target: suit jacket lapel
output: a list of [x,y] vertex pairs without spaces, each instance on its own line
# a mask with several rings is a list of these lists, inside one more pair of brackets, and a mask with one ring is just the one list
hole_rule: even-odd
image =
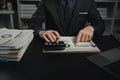
[[46,0],[45,4],[46,2],[46,7],[47,7],[49,11],[52,15],[54,17],[54,21],[59,29],[62,33],[63,34],[65,34],[63,30],[64,30],[64,20],[62,15],[61,14],[60,7],[61,9],[60,5],[61,7],[60,2],[60,0],[51,0],[47,1],[48,0]]
[[64,16],[62,10],[63,10],[61,0],[55,0],[56,3],[55,4],[58,16],[59,16],[59,19],[61,27],[65,33],[65,29]]
[[[74,29],[75,23],[77,21],[78,13],[80,9],[82,7],[82,3],[80,4],[80,2],[79,2],[80,0],[76,0],[75,6],[73,11],[72,19],[71,19],[71,22],[69,27],[70,27],[68,31],[68,35],[69,35],[69,33],[71,33],[72,30]],[[82,1],[81,2],[82,2]]]

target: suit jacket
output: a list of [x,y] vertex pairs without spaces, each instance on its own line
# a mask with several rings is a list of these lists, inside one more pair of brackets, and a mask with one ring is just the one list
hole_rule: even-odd
[[42,23],[45,22],[46,26],[46,30],[50,29],[51,30],[56,30],[61,34],[59,35],[66,36],[76,36],[81,29],[85,27],[86,23],[88,23],[95,29],[94,36],[101,36],[104,31],[105,27],[103,20],[101,18],[96,6],[96,2],[95,4],[94,0],[76,0],[76,3],[73,11],[73,15],[71,17],[69,28],[67,28],[67,30],[65,25],[63,16],[61,12],[61,8],[60,1],[62,0],[44,0],[40,1],[40,2],[38,6],[38,9],[36,11],[33,15],[28,26],[36,31],[33,33],[37,34],[40,30],[45,30],[42,27]]

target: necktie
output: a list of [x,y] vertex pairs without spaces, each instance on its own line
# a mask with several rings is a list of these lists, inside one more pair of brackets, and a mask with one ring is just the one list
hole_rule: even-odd
[[[68,28],[69,26],[70,21],[71,19],[72,13],[72,9],[70,0],[65,0],[65,16],[64,14],[65,22],[65,27]],[[66,28],[66,30],[67,30],[67,29]]]

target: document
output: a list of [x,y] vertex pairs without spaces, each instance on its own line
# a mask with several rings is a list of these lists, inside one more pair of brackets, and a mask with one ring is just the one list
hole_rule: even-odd
[[19,49],[23,47],[27,42],[29,39],[34,39],[32,37],[34,36],[30,36],[33,34],[33,30],[17,30],[13,29],[11,30],[4,28],[2,29],[0,29],[0,37],[1,35],[0,40],[0,50],[3,49]]
[[75,45],[74,43],[75,37],[64,36],[60,38],[59,41],[65,41],[63,42],[67,45],[66,46],[65,50],[44,50],[43,48],[43,53],[99,53],[100,51],[100,50],[93,41],[85,42],[79,42],[78,45]]
[[0,30],[0,61],[6,61],[4,62],[11,61],[20,61],[26,50],[34,37],[33,32],[33,30],[25,30],[11,29],[3,28],[1,29]]
[[15,30],[9,30],[5,28],[1,28],[3,29],[0,29],[0,45],[4,44],[4,43],[8,42],[14,38],[18,36],[17,35],[21,34],[21,31]]

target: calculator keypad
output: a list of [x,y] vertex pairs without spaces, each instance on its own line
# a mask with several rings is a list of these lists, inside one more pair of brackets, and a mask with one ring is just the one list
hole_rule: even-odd
[[57,43],[55,42],[45,42],[44,49],[47,50],[64,50],[66,46],[64,42],[62,41],[58,41]]

